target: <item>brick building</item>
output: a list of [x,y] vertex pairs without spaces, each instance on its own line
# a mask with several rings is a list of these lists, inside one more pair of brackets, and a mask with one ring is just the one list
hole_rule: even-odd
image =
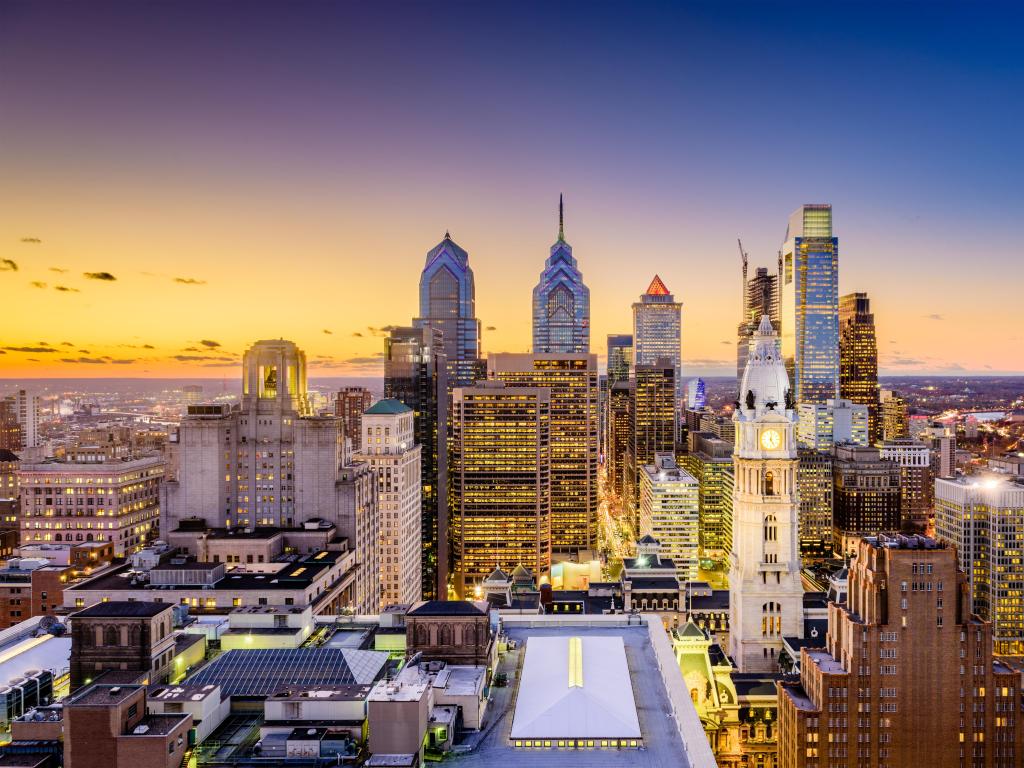
[[1012,768],[1024,760],[1024,724],[1020,675],[993,658],[992,626],[970,613],[970,596],[954,550],[925,536],[864,537],[850,566],[848,599],[845,604],[831,603],[824,649],[802,648],[800,682],[779,682],[778,730],[780,768],[897,768],[901,766]]
[[406,645],[408,657],[422,652],[424,661],[442,661],[452,664],[488,665],[493,649],[487,603],[481,602],[432,600],[418,603],[406,614]]
[[149,683],[163,682],[167,677],[175,649],[175,641],[172,629],[172,605],[159,603],[110,601],[99,603],[71,615],[72,650],[70,664],[70,685],[73,692],[86,685],[101,672],[108,670],[123,670],[149,674]]
[[19,566],[0,569],[0,629],[5,629],[34,616],[55,615],[56,610],[61,607],[63,599],[63,588],[72,569],[68,566],[50,565],[28,568]]

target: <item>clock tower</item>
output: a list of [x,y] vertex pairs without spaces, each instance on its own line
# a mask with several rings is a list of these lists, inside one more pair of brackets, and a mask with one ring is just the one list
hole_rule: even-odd
[[785,364],[781,358],[778,337],[766,315],[752,338],[740,389],[740,403],[733,416],[735,427],[733,519],[733,540],[730,558],[730,653],[740,672],[777,672],[783,636],[803,637],[803,593],[798,542],[797,446],[795,432],[797,419]]

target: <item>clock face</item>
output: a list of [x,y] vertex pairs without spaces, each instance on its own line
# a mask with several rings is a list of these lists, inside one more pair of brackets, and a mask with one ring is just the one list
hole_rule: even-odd
[[768,450],[774,450],[780,447],[781,441],[781,435],[777,430],[769,429],[762,432],[760,436],[760,442],[763,449]]

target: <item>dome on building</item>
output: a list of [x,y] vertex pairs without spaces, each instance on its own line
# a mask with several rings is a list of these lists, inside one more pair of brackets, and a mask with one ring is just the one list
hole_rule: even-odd
[[758,415],[764,412],[774,402],[772,409],[782,412],[786,410],[787,393],[791,390],[788,376],[779,348],[778,337],[767,315],[763,315],[757,329],[750,342],[751,347],[741,384],[739,395],[740,404],[744,414],[750,417],[750,395],[753,395],[753,414]]

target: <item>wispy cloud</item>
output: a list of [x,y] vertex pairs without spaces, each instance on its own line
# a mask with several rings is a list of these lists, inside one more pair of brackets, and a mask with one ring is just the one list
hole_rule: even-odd
[[0,271],[18,271],[19,269],[18,264],[14,261],[10,259],[5,258],[0,260]]
[[60,274],[67,273],[69,270],[63,268],[55,267],[49,267],[49,271]]
[[495,331],[498,329],[494,326],[486,326],[485,330],[488,331]]
[[80,292],[79,289],[60,285],[55,286],[55,290],[62,292]]
[[67,363],[98,364],[103,364],[107,362],[106,360],[100,358],[82,357],[76,358],[62,358],[60,362]]
[[189,277],[176,277],[173,279],[175,283],[185,285],[205,285],[207,281]]
[[28,244],[38,244],[42,242],[40,238],[32,237],[21,237],[20,242]]
[[199,343],[204,346],[208,348],[217,348],[221,346],[220,342],[206,339],[202,339]]
[[327,329],[323,329],[322,333],[326,335],[333,335],[333,333],[331,330]]
[[46,282],[36,281],[32,281],[30,284],[33,288],[44,289],[48,286]]
[[943,315],[939,314],[926,314],[923,318],[935,321],[940,321],[944,320]]
[[114,275],[106,271],[101,271],[97,272],[87,272],[83,273],[83,276],[88,279],[102,281],[116,281],[117,279]]
[[57,349],[47,346],[25,346],[23,347],[7,346],[3,348],[8,351],[30,353],[54,353],[58,351]]

